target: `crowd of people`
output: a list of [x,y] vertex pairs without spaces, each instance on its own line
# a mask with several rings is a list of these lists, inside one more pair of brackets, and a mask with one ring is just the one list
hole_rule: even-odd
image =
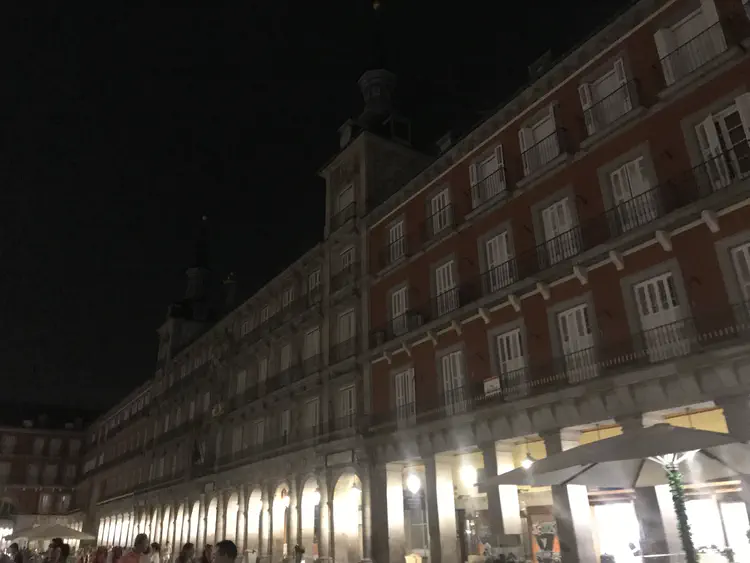
[[71,546],[59,538],[52,539],[45,553],[34,552],[28,549],[20,549],[17,543],[11,544],[1,563],[234,563],[238,556],[237,544],[230,540],[224,540],[217,543],[215,547],[207,544],[200,556],[196,555],[194,543],[185,543],[174,560],[169,546],[163,554],[159,543],[150,543],[147,534],[138,534],[132,547],[127,549],[120,546],[109,548],[105,546],[81,547],[75,554],[71,554]]

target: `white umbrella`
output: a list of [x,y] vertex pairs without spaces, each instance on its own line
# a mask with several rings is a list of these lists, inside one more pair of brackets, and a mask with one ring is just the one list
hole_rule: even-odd
[[682,471],[692,480],[705,482],[722,477],[750,474],[750,448],[727,434],[677,427],[666,424],[658,424],[653,426],[636,430],[564,451],[533,463],[529,468],[520,468],[486,479],[478,488],[484,491],[499,485],[555,485],[578,484],[593,486],[622,487],[648,486],[669,483],[681,538],[688,563],[696,563],[697,558],[686,514]]
[[56,538],[83,540],[92,540],[96,537],[61,524],[49,524],[32,528],[28,528],[12,534],[14,539],[40,540]]
[[706,482],[717,479],[750,473],[750,446],[736,441],[731,435],[679,427],[663,424],[659,424],[576,447],[535,462],[528,469],[518,468],[506,473],[488,478],[480,484],[480,491],[499,485],[518,485],[539,486],[573,484],[628,488],[660,485],[670,483],[663,468],[676,455],[689,453],[680,469],[686,481]]

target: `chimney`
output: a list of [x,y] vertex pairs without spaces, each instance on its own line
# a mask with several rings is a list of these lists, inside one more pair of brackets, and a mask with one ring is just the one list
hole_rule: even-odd
[[224,307],[226,311],[230,311],[235,307],[237,294],[237,282],[235,274],[232,271],[223,282]]
[[391,114],[392,110],[393,93],[396,85],[396,76],[392,73],[384,69],[375,69],[364,72],[358,82],[365,103],[365,107],[360,117],[360,121],[367,125],[375,124],[382,121]]
[[443,136],[439,138],[436,142],[439,152],[439,154],[443,154],[449,150],[453,146],[454,142],[453,135],[452,131],[447,131]]

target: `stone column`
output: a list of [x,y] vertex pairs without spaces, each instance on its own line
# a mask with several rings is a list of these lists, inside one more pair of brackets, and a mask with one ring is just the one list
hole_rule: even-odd
[[402,563],[406,552],[405,537],[405,526],[403,480],[403,468],[397,464],[374,465],[370,472],[371,536],[371,557],[378,563]]
[[[586,485],[560,485],[551,487],[553,500],[553,514],[555,518],[562,559],[564,563],[593,563],[596,559],[593,542],[591,514]],[[577,436],[567,434],[564,439],[560,431],[542,435],[548,457],[577,445]]]
[[247,507],[246,490],[245,486],[241,486],[238,491],[238,512],[236,522],[236,531],[235,536],[237,545],[241,560],[244,560],[247,547]]
[[224,501],[225,491],[219,491],[217,494],[216,523],[214,545],[225,538],[225,524],[226,520],[225,516],[226,504]]
[[286,524],[288,537],[286,538],[287,544],[287,554],[292,558],[294,546],[300,543],[300,537],[298,533],[299,527],[299,510],[300,506],[299,499],[299,493],[297,485],[296,477],[291,479],[288,493],[290,502],[289,507],[289,518]]
[[[518,487],[513,485],[501,485],[487,492],[488,508],[490,514],[492,531],[496,538],[494,545],[501,546],[519,546],[521,539],[521,531],[520,504],[518,494]],[[493,442],[482,446],[485,472],[486,476],[500,475],[514,469],[512,455],[512,445],[504,446]]]
[[427,507],[430,544],[430,563],[454,563],[460,559],[460,550],[458,544],[455,511],[455,498],[452,465],[450,459],[431,456],[425,459],[425,492]]
[[197,552],[200,553],[206,544],[207,516],[206,495],[201,493],[200,498],[199,505],[197,538],[198,540],[195,547]]
[[362,494],[361,498],[362,510],[362,557],[364,561],[372,561],[372,544],[371,540],[372,524],[372,518],[371,514],[372,508],[371,483],[371,479],[369,467],[362,467],[360,478],[362,486]]
[[169,556],[169,560],[165,563],[170,563],[175,557],[175,553],[178,548],[177,545],[180,540],[179,534],[181,534],[184,520],[184,507],[182,516],[180,516],[180,503],[176,503],[173,507],[172,531],[170,535],[170,545],[168,546],[166,551],[163,555],[163,557]]
[[333,557],[333,543],[332,539],[333,535],[332,508],[332,491],[329,490],[329,481],[326,470],[317,476],[321,496],[320,507],[320,523],[319,554],[320,558],[329,558]]
[[264,486],[262,493],[262,507],[260,520],[259,555],[262,557],[270,557],[272,545],[271,528],[272,508],[267,489]]

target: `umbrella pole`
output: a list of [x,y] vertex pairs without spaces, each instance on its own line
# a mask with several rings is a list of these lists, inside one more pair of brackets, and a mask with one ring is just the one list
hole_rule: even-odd
[[687,516],[686,509],[684,487],[681,473],[674,464],[670,464],[665,467],[678,524],[678,530],[686,557],[686,563],[697,563],[697,557]]

